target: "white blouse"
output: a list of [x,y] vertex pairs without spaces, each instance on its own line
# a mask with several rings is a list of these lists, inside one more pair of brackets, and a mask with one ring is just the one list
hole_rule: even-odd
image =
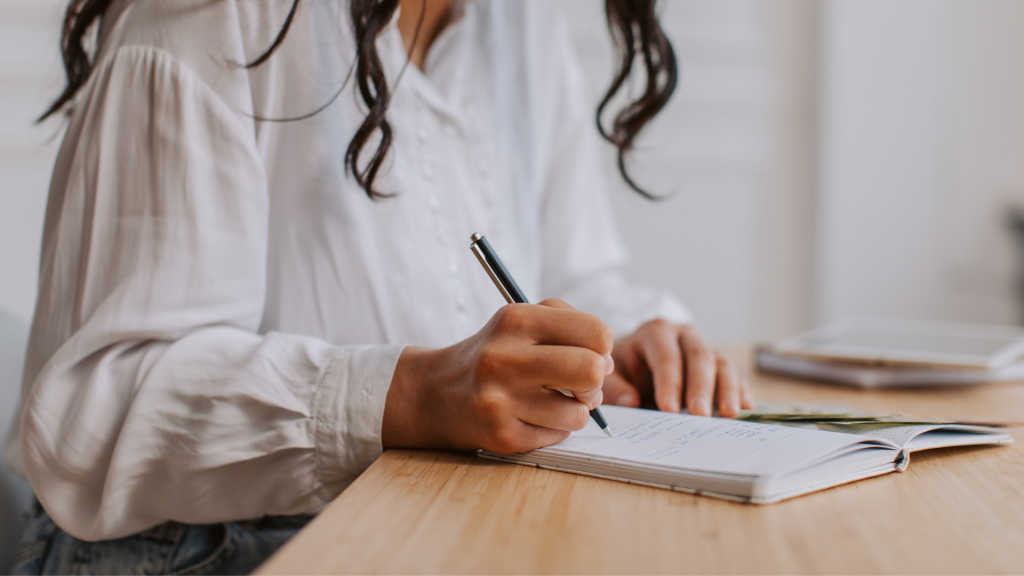
[[380,455],[383,403],[403,345],[446,346],[472,335],[505,303],[468,248],[473,231],[486,234],[531,300],[555,296],[602,317],[622,336],[655,316],[687,323],[687,310],[668,294],[626,284],[617,272],[625,257],[607,201],[593,112],[564,22],[552,2],[477,0],[434,42],[422,71],[407,62],[395,18],[377,41],[393,96],[388,113],[396,137],[377,187],[392,198],[371,201],[346,172],[342,158],[366,111],[351,79],[334,102],[310,119],[291,122],[256,121],[300,116],[325,105],[344,83],[353,58],[354,42],[344,1],[303,2],[284,45],[266,64],[250,71],[239,67],[269,47],[291,3],[272,0],[118,0],[105,17],[95,71],[77,101],[54,172],[45,223],[39,295],[25,371],[19,422],[6,449],[8,462],[28,476],[42,505],[62,529],[84,540],[115,539],[167,521],[206,523],[314,511],[335,497]]

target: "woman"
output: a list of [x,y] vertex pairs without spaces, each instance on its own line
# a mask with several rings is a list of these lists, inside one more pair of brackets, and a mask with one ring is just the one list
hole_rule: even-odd
[[[63,46],[70,84],[50,113],[75,105],[53,177],[46,220],[39,295],[24,379],[20,432],[8,447],[8,460],[30,478],[40,503],[21,549],[21,570],[52,572],[244,572],[252,569],[317,509],[330,501],[387,447],[518,451],[556,443],[587,422],[587,410],[604,401],[709,415],[715,402],[724,416],[751,405],[749,391],[730,365],[702,344],[684,307],[668,295],[628,284],[615,272],[625,259],[603,191],[597,138],[564,24],[548,2],[359,0],[284,3],[268,0],[74,0],[68,12]],[[622,153],[673,92],[676,63],[649,1],[608,1],[609,18],[625,63],[608,95],[618,92],[637,53],[649,79],[645,93],[616,117],[608,137]],[[485,232],[528,295],[558,299],[507,307],[469,251],[469,235]],[[101,17],[94,59],[81,46]]]

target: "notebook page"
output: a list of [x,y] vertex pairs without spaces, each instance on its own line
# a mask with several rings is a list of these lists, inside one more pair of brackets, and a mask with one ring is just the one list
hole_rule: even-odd
[[562,442],[537,451],[548,453],[577,454],[592,457],[613,459],[658,466],[667,466],[723,473],[761,476],[780,474],[863,444],[894,446],[883,440],[871,440],[849,435],[717,418],[709,418],[603,405],[602,410],[616,436],[608,439],[593,422]]

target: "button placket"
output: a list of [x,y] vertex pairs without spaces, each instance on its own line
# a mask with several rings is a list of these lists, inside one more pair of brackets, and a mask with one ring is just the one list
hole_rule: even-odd
[[[460,269],[457,256],[455,252],[457,243],[451,238],[453,225],[445,211],[441,210],[442,204],[441,194],[447,183],[443,173],[435,173],[436,162],[432,161],[433,151],[451,148],[452,141],[458,133],[455,127],[445,119],[439,119],[429,131],[422,127],[417,133],[423,154],[420,169],[426,185],[427,201],[432,213],[441,260],[447,269],[451,296],[455,311],[464,327],[469,323],[466,314],[466,299],[465,288],[460,279]],[[425,121],[433,112],[423,111]],[[432,137],[439,140],[432,145],[428,140]]]
[[[431,134],[436,138],[440,132],[430,125],[433,112],[424,107],[418,109],[420,124],[416,132],[416,137],[419,143],[420,157],[419,167],[422,178],[422,190],[425,194],[427,203],[430,209],[428,218],[432,219],[440,261],[444,263],[450,249],[446,231],[448,225],[444,214],[441,210],[441,201],[439,195],[439,185],[435,176],[433,153],[439,146],[430,146]],[[449,282],[453,285],[457,284],[457,280],[451,273],[449,264]]]
[[494,178],[492,176],[492,167],[489,161],[492,142],[487,138],[486,129],[476,118],[476,108],[472,101],[466,105],[467,113],[471,120],[470,127],[467,131],[467,146],[476,153],[475,162],[470,163],[468,167],[473,167],[476,175],[483,208],[489,234],[493,234],[499,231],[496,215],[496,195]]

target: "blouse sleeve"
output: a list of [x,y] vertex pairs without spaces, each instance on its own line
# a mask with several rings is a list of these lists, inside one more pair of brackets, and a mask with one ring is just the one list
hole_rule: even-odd
[[257,334],[264,306],[268,221],[268,184],[251,125],[172,55],[152,47],[128,45],[107,56],[94,74],[70,126],[58,160],[47,210],[38,302],[24,378],[20,436],[13,449],[42,504],[62,529],[83,540],[119,538],[167,521],[206,523],[310,511],[330,501],[380,454],[383,405],[402,346],[336,346],[319,339],[283,333]]
[[552,9],[530,27],[535,31],[533,62],[544,78],[546,104],[533,106],[543,115],[534,124],[545,129],[543,184],[544,200],[541,226],[543,243],[542,291],[545,297],[559,297],[576,307],[602,317],[614,330],[617,338],[630,334],[644,322],[657,318],[684,324],[693,321],[688,309],[670,293],[630,283],[623,278],[620,271],[627,255],[618,233],[607,196],[606,167],[602,163],[601,142],[594,123],[593,105],[584,88],[584,80],[571,43],[571,34],[560,10]]

